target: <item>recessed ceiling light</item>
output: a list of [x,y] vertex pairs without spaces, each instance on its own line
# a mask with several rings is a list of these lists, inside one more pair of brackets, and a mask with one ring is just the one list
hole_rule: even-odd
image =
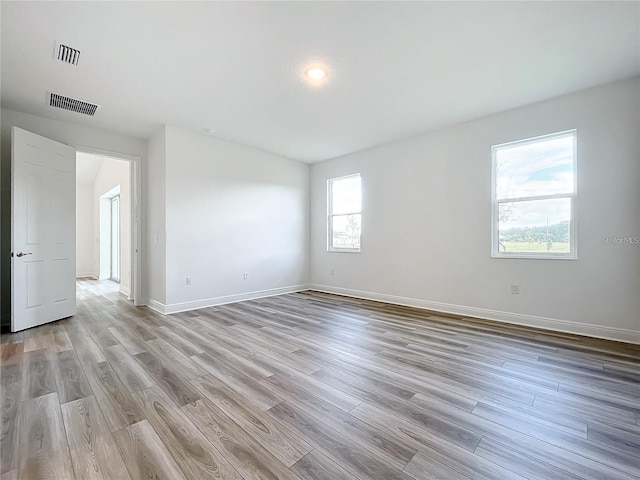
[[302,76],[305,81],[310,84],[318,86],[325,83],[329,79],[330,73],[329,68],[324,65],[324,64],[316,62],[308,64],[302,69]]
[[313,80],[320,80],[326,77],[327,76],[327,72],[323,68],[317,67],[311,67],[313,68],[309,68],[306,72],[307,77]]

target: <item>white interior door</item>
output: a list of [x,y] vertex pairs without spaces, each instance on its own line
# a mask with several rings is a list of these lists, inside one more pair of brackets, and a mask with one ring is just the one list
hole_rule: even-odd
[[11,325],[12,331],[18,331],[76,314],[75,279],[75,192],[76,160],[76,149],[12,126],[12,320]]

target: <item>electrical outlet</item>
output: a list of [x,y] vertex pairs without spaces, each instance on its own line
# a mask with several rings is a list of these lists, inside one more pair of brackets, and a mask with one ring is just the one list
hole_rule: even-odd
[[518,284],[511,284],[510,288],[511,290],[511,294],[515,295],[519,295],[520,293],[520,285]]
[[330,275],[333,275],[331,276],[335,275],[335,271],[334,269],[330,269]]
[[245,272],[242,274],[242,278],[245,280],[247,280],[249,275],[247,272]]
[[185,279],[185,284],[186,286],[190,286],[192,285],[192,281],[191,277],[187,276]]

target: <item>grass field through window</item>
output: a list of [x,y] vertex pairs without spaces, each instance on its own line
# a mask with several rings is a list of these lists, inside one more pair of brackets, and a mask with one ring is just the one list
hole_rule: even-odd
[[570,246],[568,242],[552,242],[549,249],[547,242],[530,242],[524,241],[520,242],[510,241],[502,241],[499,248],[500,252],[535,253],[570,253]]

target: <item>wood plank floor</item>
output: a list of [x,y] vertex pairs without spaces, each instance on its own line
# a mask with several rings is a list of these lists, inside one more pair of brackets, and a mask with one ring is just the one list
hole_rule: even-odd
[[2,400],[1,479],[57,478],[62,479],[332,479],[640,479],[640,347],[510,326],[314,292],[297,293],[165,316],[144,308],[134,308],[107,283],[85,280],[78,282],[79,307],[77,316],[20,333],[3,335],[0,349]]

